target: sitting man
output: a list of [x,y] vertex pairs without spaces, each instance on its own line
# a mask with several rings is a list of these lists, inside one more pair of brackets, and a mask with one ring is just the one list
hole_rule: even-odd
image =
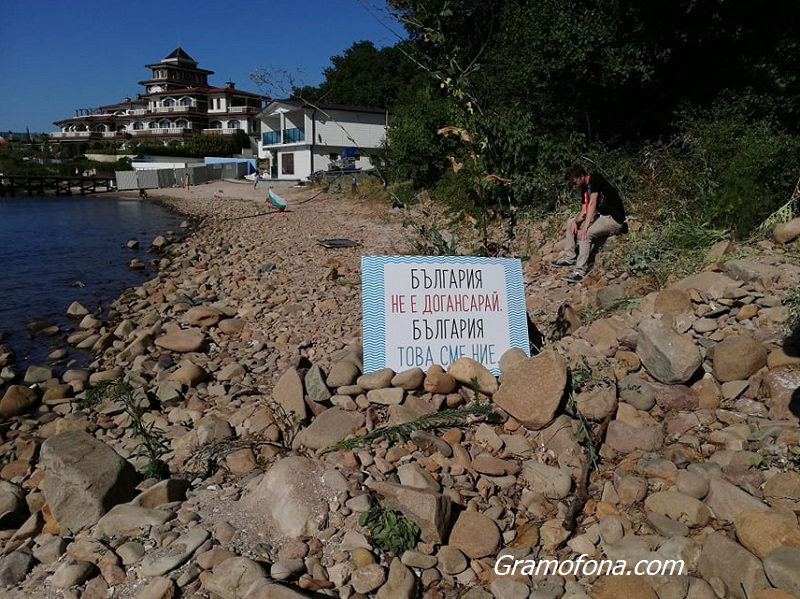
[[592,250],[609,236],[618,234],[627,228],[625,210],[618,190],[599,173],[589,173],[583,168],[574,164],[566,171],[565,180],[581,191],[582,205],[579,215],[567,222],[564,249],[564,257],[554,262],[554,266],[576,266],[573,274],[563,279],[570,283],[577,283],[586,276]]

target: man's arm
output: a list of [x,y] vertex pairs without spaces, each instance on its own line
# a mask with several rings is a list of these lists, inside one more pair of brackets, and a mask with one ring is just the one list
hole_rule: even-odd
[[596,211],[598,196],[598,192],[594,192],[589,195],[589,203],[582,211],[584,217],[582,221],[580,229],[577,232],[577,236],[579,240],[585,240],[587,232],[593,221]]

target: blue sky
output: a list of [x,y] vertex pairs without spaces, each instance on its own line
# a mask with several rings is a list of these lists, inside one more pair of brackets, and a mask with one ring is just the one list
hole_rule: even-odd
[[395,44],[403,29],[383,12],[383,0],[295,0],[239,2],[200,0],[142,0],[135,2],[84,0],[0,0],[0,76],[0,131],[56,132],[53,121],[74,116],[76,109],[115,103],[144,91],[138,82],[150,78],[151,71],[143,65],[159,62],[179,45],[198,62],[198,67],[214,71],[208,82],[219,87],[233,80],[237,88],[262,94],[270,91],[257,86],[249,77],[257,69],[288,72],[297,85],[318,85],[322,80],[322,70],[330,65],[330,57],[344,53],[355,41],[370,40],[378,47]]

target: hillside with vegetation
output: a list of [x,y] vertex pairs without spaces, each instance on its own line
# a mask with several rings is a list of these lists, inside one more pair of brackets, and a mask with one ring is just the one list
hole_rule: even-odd
[[[791,217],[800,155],[798,59],[800,55],[798,14],[792,2],[780,0],[761,6],[746,1],[682,0],[668,3],[529,0],[506,1],[392,0],[387,5],[405,30],[402,41],[379,50],[369,41],[358,42],[333,59],[319,87],[294,87],[293,94],[306,100],[387,107],[392,113],[387,146],[377,161],[391,197],[400,205],[413,204],[423,187],[434,201],[468,208],[479,222],[488,209],[508,217],[522,210],[544,215],[573,204],[562,179],[566,165],[576,163],[604,173],[622,189],[630,215],[643,222],[631,266],[674,264],[674,247],[691,252],[721,238],[747,239],[776,220]],[[273,90],[276,74],[257,70],[252,78]]]

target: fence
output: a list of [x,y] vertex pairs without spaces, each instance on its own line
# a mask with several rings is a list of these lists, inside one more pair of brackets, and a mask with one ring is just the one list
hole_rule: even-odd
[[220,163],[216,164],[192,165],[181,168],[147,169],[116,172],[117,189],[121,191],[128,190],[167,188],[176,186],[185,185],[187,177],[190,185],[196,185],[219,179],[242,179],[247,172],[247,163]]

